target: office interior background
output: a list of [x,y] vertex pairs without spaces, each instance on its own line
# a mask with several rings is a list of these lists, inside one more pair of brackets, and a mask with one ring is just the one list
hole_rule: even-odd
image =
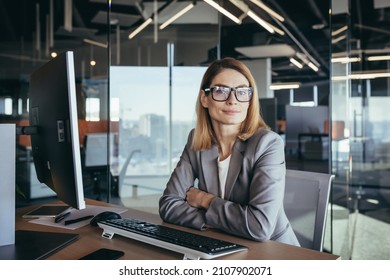
[[[156,0],[0,0],[0,23],[2,35],[0,41],[0,122],[28,125],[29,74],[59,53],[70,50],[75,53],[80,144],[83,163],[85,196],[155,213],[158,209],[158,200],[187,140],[187,135],[195,121],[195,102],[203,73],[210,62],[221,57],[230,56],[244,61],[255,76],[260,95],[261,113],[271,128],[279,133],[285,141],[287,168],[334,174],[324,248],[344,259],[390,259],[389,237],[390,223],[390,106],[390,0],[300,0],[294,1],[274,0],[166,1]],[[17,135],[16,180],[17,206],[53,200],[53,191],[38,182],[32,161],[29,136]],[[184,9],[184,13],[171,23],[163,24]],[[228,16],[216,9],[216,4],[233,14]]]

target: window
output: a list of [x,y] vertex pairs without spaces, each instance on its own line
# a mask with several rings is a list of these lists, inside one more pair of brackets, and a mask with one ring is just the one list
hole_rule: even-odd
[[187,140],[189,131],[194,127],[195,115],[195,104],[205,67],[172,67],[172,87],[169,86],[169,67],[132,67],[116,66],[111,68],[110,92],[112,101],[111,108],[111,116],[116,116],[116,109],[121,123],[119,130],[119,162],[123,161],[134,151],[138,151],[131,160],[126,175],[169,175],[175,166]]
[[98,98],[92,98],[88,97],[90,98],[86,98],[86,120],[89,121],[99,121],[100,119],[100,99]]
[[8,97],[4,97],[6,98],[0,98],[0,114],[7,115],[12,115],[12,98]]

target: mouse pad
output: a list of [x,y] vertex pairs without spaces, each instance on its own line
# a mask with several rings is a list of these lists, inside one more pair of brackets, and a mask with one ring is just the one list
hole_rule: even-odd
[[41,218],[35,219],[28,221],[31,223],[39,224],[61,228],[73,230],[77,229],[81,227],[89,225],[91,219],[80,221],[81,222],[65,225],[65,220],[72,220],[91,215],[95,216],[102,212],[109,211],[114,212],[120,214],[125,212],[128,210],[125,208],[118,208],[101,206],[87,205],[86,209],[81,210],[73,209],[71,210],[71,214],[65,219],[59,223],[55,223],[54,218]]

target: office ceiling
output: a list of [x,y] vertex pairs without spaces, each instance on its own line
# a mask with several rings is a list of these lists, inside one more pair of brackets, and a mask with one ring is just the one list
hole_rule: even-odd
[[[334,52],[342,42],[332,43],[329,16],[329,1],[317,0],[263,0],[262,2],[285,18],[282,23],[248,0],[235,0],[243,3],[261,17],[284,32],[284,35],[270,33],[247,16],[242,18],[242,24],[238,25],[222,15],[220,44],[222,56],[232,56],[242,59],[255,59],[268,57],[272,59],[272,73],[274,82],[283,82],[298,81],[302,83],[315,83],[329,81],[331,45]],[[0,23],[2,35],[0,41],[0,78],[9,76],[11,72],[20,73],[23,67],[28,68],[32,61],[44,61],[48,59],[45,55],[46,32],[51,30],[45,28],[49,10],[49,0],[0,0]],[[73,1],[71,31],[67,28],[64,13],[64,0],[53,0],[53,40],[56,49],[69,49],[86,44],[85,38],[100,42],[107,42],[107,0],[81,0]],[[361,8],[353,11],[357,32],[364,33],[367,43],[366,48],[386,48],[382,42],[390,42],[389,7],[388,0],[366,0],[361,2]],[[112,25],[120,25],[121,40],[128,40],[128,34],[153,13],[154,2],[150,0],[112,0],[111,13]],[[205,2],[198,0],[194,8],[174,23],[171,28],[186,30],[206,28],[211,25],[218,26],[218,13]],[[158,0],[159,21],[163,21],[188,2],[180,0],[173,1],[169,0],[164,1]],[[37,48],[37,41],[32,44],[37,28],[37,4],[39,4],[40,29],[42,54],[38,57],[32,51]],[[231,0],[222,0],[218,2],[238,17],[244,14]],[[290,57],[294,57],[300,62],[311,62],[319,68],[317,72],[304,63],[301,70],[290,62]],[[348,0],[336,0],[337,12],[345,14]],[[333,23],[333,29],[341,27],[346,22],[342,20]],[[109,32],[114,33],[114,27]],[[153,31],[153,27],[147,27]],[[341,46],[341,51],[345,48]]]

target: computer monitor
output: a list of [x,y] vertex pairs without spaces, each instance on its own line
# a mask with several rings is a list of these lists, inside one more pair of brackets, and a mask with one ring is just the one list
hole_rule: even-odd
[[29,115],[30,127],[36,128],[36,133],[31,134],[32,153],[38,180],[48,186],[56,193],[59,200],[72,207],[80,210],[85,208],[81,161],[80,152],[75,78],[74,61],[74,57],[73,52],[67,51],[59,55],[42,66],[31,74],[30,80],[29,97]]

